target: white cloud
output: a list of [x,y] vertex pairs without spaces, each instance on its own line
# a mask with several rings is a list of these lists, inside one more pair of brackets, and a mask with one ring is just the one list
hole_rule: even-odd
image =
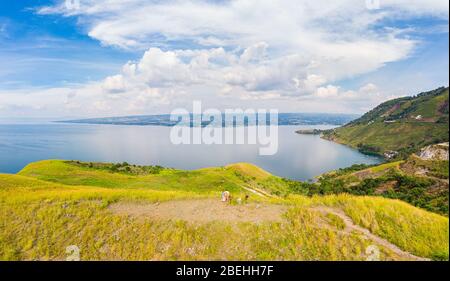
[[380,0],[380,7],[384,9],[392,9],[404,11],[416,16],[419,15],[432,15],[447,19],[449,14],[449,2],[441,0]]
[[370,93],[368,94],[376,92],[378,89],[378,88],[375,84],[371,83],[369,83],[360,88],[360,91],[364,93]]
[[104,90],[112,93],[123,92],[125,89],[125,83],[122,75],[115,75],[106,78],[103,84],[103,88]]
[[[303,1],[291,0],[269,1],[254,0],[238,1],[192,1],[96,0],[80,0],[79,10],[66,6],[63,0],[55,6],[39,8],[38,14],[58,14],[69,17],[77,17],[90,36],[103,44],[127,49],[142,50],[143,54],[141,60],[124,64],[121,72],[106,78],[102,81],[72,88],[35,91],[34,97],[60,95],[52,99],[26,98],[45,107],[55,106],[61,99],[65,105],[63,110],[76,110],[88,115],[154,113],[155,109],[170,111],[170,107],[199,98],[210,101],[215,106],[249,101],[269,105],[282,106],[281,110],[292,110],[291,106],[298,105],[298,110],[321,111],[320,102],[335,101],[335,111],[340,111],[352,101],[355,106],[351,109],[360,113],[360,108],[384,99],[387,95],[371,83],[353,91],[345,90],[338,86],[340,80],[351,78],[379,69],[386,64],[407,58],[419,42],[405,36],[402,31],[383,24],[386,19],[411,18],[426,15],[448,19],[448,2],[439,0],[380,1],[380,10],[368,10],[363,0],[343,0],[339,1],[313,0]],[[23,103],[24,99],[15,98],[11,92],[9,102],[0,102],[3,107]],[[322,110],[330,110],[331,106],[324,106]]]
[[344,104],[358,108],[359,106],[359,111],[363,111],[362,108],[366,110],[383,102],[389,99],[395,98],[397,96],[393,96],[384,93],[379,90],[378,86],[372,83],[368,83],[355,90],[344,90],[340,87],[335,85],[328,85],[323,87],[319,87],[313,96],[321,98],[328,102],[332,102]]
[[[178,0],[156,1],[134,0],[80,0],[79,9],[67,6],[63,0],[56,7],[43,7],[39,11],[42,15],[55,13],[81,17],[89,30],[89,35],[107,44],[129,47],[145,46],[151,42],[159,39],[153,35],[161,35],[159,40],[182,40],[189,39],[200,43],[244,46],[263,41],[275,47],[277,42],[282,47],[288,45],[295,48],[307,46],[309,41],[314,44],[331,36],[350,39],[357,35],[364,35],[371,24],[378,22],[393,15],[407,17],[421,15],[448,16],[448,2],[441,0],[380,0],[380,10],[368,10],[364,0],[344,0],[332,2],[325,0],[310,0],[302,1],[290,0],[268,1],[255,0],[223,1],[186,1]],[[373,37],[366,33],[365,38]]]
[[235,51],[226,51],[222,48],[208,49],[194,51],[188,50],[163,51],[157,48],[150,48],[138,62],[129,62],[124,66],[121,74],[109,77],[104,80],[102,88],[106,91],[112,93],[122,93],[149,89],[180,88],[187,90],[194,85],[208,86],[212,91],[211,95],[219,93],[236,94],[237,98],[250,95],[267,99],[267,97],[292,96],[290,97],[309,95],[313,93],[317,87],[325,83],[327,79],[318,74],[310,74],[309,68],[314,73],[314,66],[305,58],[298,55],[290,55],[272,59],[265,56],[265,51],[268,47],[267,43],[261,42],[245,49],[241,52]]
[[325,87],[319,87],[317,90],[316,95],[321,98],[324,98],[337,97],[339,93],[339,87],[331,85],[329,85]]
[[[38,10],[42,14],[54,13],[79,17],[88,30],[88,35],[106,45],[113,45],[125,48],[140,48],[147,49],[153,46],[162,46],[171,48],[173,41],[187,49],[194,43],[196,49],[208,48],[215,45],[229,49],[245,49],[239,58],[244,62],[266,59],[275,62],[289,57],[294,59],[299,56],[308,61],[300,70],[310,75],[319,75],[330,81],[351,77],[378,69],[386,63],[406,58],[417,42],[400,36],[395,30],[375,30],[372,26],[401,12],[404,17],[420,14],[440,15],[448,9],[448,4],[441,4],[445,1],[414,1],[401,5],[392,1],[381,1],[383,9],[379,11],[368,10],[363,0],[344,0],[334,3],[325,0],[303,1],[290,0],[270,1],[251,0],[243,1],[154,1],[132,0],[123,1],[113,0],[80,0],[80,9],[68,9],[64,2],[54,7],[45,7]],[[259,77],[254,80],[268,79],[297,79],[284,75],[291,70],[281,70],[285,73],[269,73],[264,65],[254,69]],[[246,88],[259,90],[252,81],[247,81]],[[174,59],[173,54],[167,53],[164,59]],[[315,69],[305,70],[314,63]],[[286,67],[298,67],[285,63]],[[278,84],[273,81],[268,83],[273,85]]]
[[253,61],[258,61],[262,59],[266,56],[267,56],[267,52],[268,44],[265,42],[260,42],[244,50],[244,51],[240,57],[240,60],[244,63],[250,62]]

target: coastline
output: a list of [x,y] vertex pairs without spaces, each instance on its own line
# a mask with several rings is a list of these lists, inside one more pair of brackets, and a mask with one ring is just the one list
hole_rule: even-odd
[[332,137],[331,136],[330,132],[331,134],[335,129],[322,130],[320,129],[299,129],[301,130],[296,130],[295,133],[302,135],[317,135],[322,139],[346,146],[357,150],[361,153],[365,155],[372,156],[380,157],[383,161],[384,162],[390,159],[383,154],[369,152],[359,148],[356,146],[352,145],[349,143],[344,142]]

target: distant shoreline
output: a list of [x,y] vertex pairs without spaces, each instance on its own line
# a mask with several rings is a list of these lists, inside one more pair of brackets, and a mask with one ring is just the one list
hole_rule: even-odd
[[[58,120],[53,122],[58,123],[92,124],[124,125],[149,126],[162,126],[171,127],[177,125],[183,125],[183,123],[179,120],[174,121],[170,119],[170,115],[164,114],[166,115],[152,115],[132,116],[116,117],[96,118],[72,120]],[[309,125],[314,126],[318,125],[341,126],[353,120],[358,117],[358,115],[350,114],[339,114],[317,113],[280,113],[278,116],[278,126],[298,126]],[[247,116],[241,116],[244,121],[240,120],[227,120],[223,114],[222,117],[222,127],[229,126],[242,126],[240,125],[248,126],[248,121],[243,118]],[[201,125],[204,126],[211,124],[211,120],[202,120]],[[192,123],[184,122],[184,125],[193,127]]]

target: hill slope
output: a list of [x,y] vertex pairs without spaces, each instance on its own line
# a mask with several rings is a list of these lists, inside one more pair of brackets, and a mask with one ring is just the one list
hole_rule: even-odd
[[180,170],[155,166],[138,166],[125,163],[118,164],[104,163],[86,163],[75,161],[46,160],[29,164],[17,174],[33,177],[41,180],[69,185],[80,185],[113,188],[136,188],[143,189],[148,188],[161,191],[180,191],[193,192],[201,194],[216,194],[226,190],[241,196],[248,192],[259,194],[264,197],[263,193],[270,193],[276,195],[285,194],[290,189],[284,180],[271,174],[256,166],[246,163],[233,164],[225,167],[215,167],[189,171]]
[[414,154],[404,160],[386,163],[379,165],[367,167],[366,165],[355,165],[351,167],[327,173],[318,178],[318,182],[312,184],[298,183],[297,193],[306,195],[323,194],[338,194],[345,193],[357,195],[361,195],[380,196],[388,198],[399,199],[421,208],[434,212],[448,216],[449,208],[448,204],[449,196],[449,160],[429,159],[430,150],[435,150],[442,154],[443,149],[437,149],[433,147],[446,146],[440,145],[435,145],[426,148],[427,153],[418,155]]
[[449,124],[449,88],[440,88],[433,91],[422,93],[413,97],[407,97],[391,100],[381,104],[366,114],[342,127],[324,133],[322,137],[360,149],[362,152],[383,155],[387,158],[399,158],[403,159],[416,152],[424,146],[444,142],[448,142]]
[[[358,197],[343,195],[304,197],[289,193],[283,198],[275,194],[291,189],[290,181],[284,181],[254,166],[242,163],[230,166],[189,171],[129,165],[125,163],[120,165],[51,160],[30,164],[18,175],[0,175],[0,260],[64,260],[76,245],[82,260],[362,260],[368,259],[368,247],[372,245],[380,248],[380,260],[417,260],[421,257],[433,259],[448,259],[448,218],[419,209],[400,201],[374,197]],[[230,189],[234,199],[232,204],[220,203],[220,193],[225,188]],[[239,204],[236,198],[250,194],[248,202]],[[261,189],[264,193],[248,192],[253,188]]]

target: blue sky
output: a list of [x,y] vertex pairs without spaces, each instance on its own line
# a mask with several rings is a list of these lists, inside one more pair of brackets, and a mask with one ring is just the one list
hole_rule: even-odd
[[26,87],[50,87],[61,86],[66,84],[81,83],[92,80],[98,80],[118,72],[123,64],[128,60],[138,58],[138,54],[117,48],[100,46],[99,42],[87,36],[83,28],[78,25],[76,18],[45,15],[38,15],[33,8],[51,4],[53,1],[20,0],[22,1],[0,1],[0,59],[2,63],[2,70],[0,70],[0,82],[2,89],[14,89]]
[[271,1],[183,1],[103,0],[37,1],[0,1],[0,117],[85,117],[121,115],[166,113],[178,107],[190,108],[193,99],[203,101],[206,106],[220,108],[234,107],[273,108],[286,112],[329,112],[362,113],[384,100],[399,96],[410,95],[448,85],[449,68],[448,3],[442,0],[381,0],[379,9],[369,9],[361,0],[347,0],[332,4],[327,1],[304,1],[282,0],[275,4]]

